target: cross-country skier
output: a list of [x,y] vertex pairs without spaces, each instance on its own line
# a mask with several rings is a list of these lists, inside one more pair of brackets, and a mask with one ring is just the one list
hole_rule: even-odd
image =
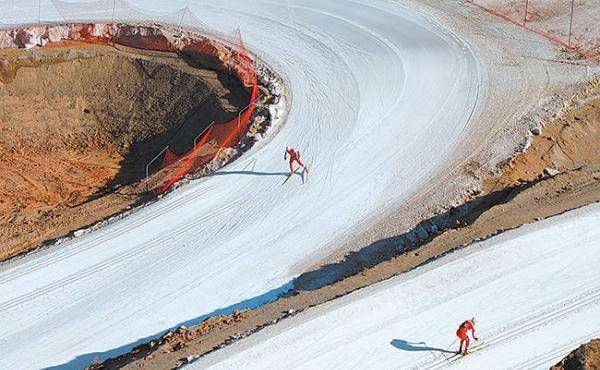
[[307,170],[306,166],[300,161],[300,152],[297,150],[292,149],[294,148],[287,148],[286,146],[286,151],[284,155],[284,160],[288,160],[287,159],[288,154],[290,157],[289,161],[290,173],[290,177],[294,172],[293,163],[295,162],[299,164],[304,170]]
[[[474,316],[471,320],[467,320],[460,325],[456,333],[460,340],[460,344],[458,354],[467,355],[470,341],[469,339],[468,332],[471,331],[472,333],[473,339],[478,340],[475,334],[475,325],[476,321]],[[463,343],[465,344],[463,351]]]

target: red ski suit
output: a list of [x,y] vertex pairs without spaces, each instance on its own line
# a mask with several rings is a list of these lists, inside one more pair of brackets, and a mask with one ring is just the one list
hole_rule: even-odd
[[304,164],[300,161],[300,152],[291,148],[287,148],[286,151],[284,155],[284,159],[287,159],[287,155],[291,156],[290,157],[289,162],[290,171],[294,173],[293,163],[296,162],[302,167],[305,168]]
[[471,320],[467,320],[460,325],[456,333],[460,340],[461,340],[459,350],[461,353],[463,346],[463,342],[465,345],[464,349],[465,353],[468,350],[470,342],[468,334],[469,331],[472,331],[473,338],[477,340],[477,338],[475,335],[475,329],[474,324]]

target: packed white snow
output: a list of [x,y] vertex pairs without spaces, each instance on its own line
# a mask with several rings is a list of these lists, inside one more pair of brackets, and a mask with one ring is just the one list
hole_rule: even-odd
[[[526,368],[547,369],[580,344],[600,335],[600,227],[600,205],[595,205],[515,230],[442,258],[434,263],[305,312],[194,363],[190,368],[212,365],[217,369],[348,369],[425,369],[454,367],[464,369],[517,369]],[[450,352],[458,350],[456,331],[460,323],[475,316],[477,320],[476,331],[479,341],[471,341],[474,352],[461,359]]]

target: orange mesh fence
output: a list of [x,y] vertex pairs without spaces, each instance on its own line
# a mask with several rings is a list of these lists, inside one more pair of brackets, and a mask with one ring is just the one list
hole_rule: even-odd
[[[52,46],[65,45],[75,42],[110,44],[148,50],[177,53],[189,61],[194,61],[203,66],[223,72],[228,71],[238,78],[249,93],[248,105],[233,119],[227,122],[212,123],[200,136],[194,139],[194,148],[185,153],[175,153],[168,146],[146,166],[146,185],[152,182],[156,192],[163,192],[185,175],[197,171],[217,159],[226,160],[231,151],[227,150],[236,147],[246,132],[258,98],[257,77],[254,60],[244,45],[238,29],[232,43],[228,37],[206,28],[187,7],[175,12],[149,12],[138,8],[123,0],[95,0],[83,2],[48,0],[43,8],[37,0],[0,0],[0,48],[21,48],[36,44]],[[18,29],[2,29],[9,24],[19,24]],[[199,121],[198,130],[204,126]],[[209,39],[202,35],[213,35]],[[44,24],[43,20],[52,22]]]
[[[187,174],[192,173],[212,162],[222,154],[226,155],[224,149],[233,148],[239,143],[246,131],[258,97],[258,85],[254,62],[244,47],[239,36],[239,41],[235,50],[231,51],[227,65],[250,92],[249,104],[240,112],[236,118],[226,122],[212,124],[199,139],[193,149],[186,153],[178,154],[168,149],[164,153],[163,168],[168,180],[157,190],[161,194]],[[208,52],[213,52],[205,44],[195,43],[187,47],[184,51],[188,53],[199,53],[204,55]]]
[[599,13],[600,0],[582,1],[574,0],[466,0],[484,10],[538,34],[567,49],[575,50],[588,59],[597,59],[600,55],[600,11]]
[[[224,149],[233,148],[237,145],[245,133],[254,110],[258,95],[258,85],[254,61],[245,48],[240,35],[236,34],[236,46],[232,49],[227,48],[207,38],[201,37],[185,40],[181,49],[177,48],[164,32],[160,28],[143,27],[143,32],[139,32],[141,27],[119,24],[113,30],[112,43],[139,49],[181,53],[203,65],[223,71],[231,70],[250,93],[248,106],[241,111],[236,118],[226,122],[214,123],[198,138],[193,149],[185,153],[176,153],[168,148],[159,156],[160,168],[155,169],[163,179],[162,184],[154,189],[154,193],[162,193],[186,175],[197,171],[226,153]],[[79,34],[83,38],[92,42],[105,42],[105,40],[93,35],[85,26]]]
[[[72,24],[36,25],[23,27],[16,32],[12,30],[4,31],[0,30],[0,45],[4,44],[8,47],[22,48],[29,44],[38,43],[40,39],[47,39],[49,46],[72,42],[83,42],[122,45],[134,48],[166,52],[175,52],[201,65],[221,71],[229,71],[237,77],[249,93],[248,105],[240,111],[236,117],[226,122],[212,123],[201,135],[194,140],[194,148],[185,153],[175,153],[168,147],[150,162],[146,167],[147,185],[151,176],[155,192],[162,193],[187,174],[195,172],[217,159],[226,160],[230,153],[229,149],[236,147],[246,132],[257,102],[259,94],[255,62],[244,46],[238,30],[232,47],[195,33],[168,26],[113,23],[71,23]],[[198,129],[202,128],[200,121]]]

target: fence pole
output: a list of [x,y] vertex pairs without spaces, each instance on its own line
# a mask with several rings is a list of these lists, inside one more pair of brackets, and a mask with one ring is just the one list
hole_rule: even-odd
[[570,20],[569,29],[568,44],[569,48],[571,48],[572,30],[573,19],[574,9],[574,0],[571,0],[571,9]]
[[38,24],[41,24],[41,0],[38,0]]
[[523,27],[527,27],[526,26],[528,11],[528,6],[529,0],[526,0],[525,5],[525,13],[523,21]]
[[201,135],[202,136],[215,122],[216,121],[212,121],[203,131],[194,138],[194,150],[197,144],[197,141]]
[[180,34],[182,33],[182,29],[181,28],[187,12],[188,11],[188,7],[186,3],[186,7],[184,9],[183,14],[178,26],[178,30]]
[[153,158],[146,166],[146,191],[148,191],[148,187],[149,169],[150,165],[162,155],[169,147],[169,145],[167,145],[164,149]]
[[114,28],[115,13],[116,7],[116,0],[113,0],[112,14],[111,17],[111,26],[110,33],[111,41],[114,47],[114,34],[113,36]]
[[241,121],[241,115],[255,103],[260,97],[260,95],[257,95],[251,102],[238,113],[238,121],[237,128],[239,129]]

